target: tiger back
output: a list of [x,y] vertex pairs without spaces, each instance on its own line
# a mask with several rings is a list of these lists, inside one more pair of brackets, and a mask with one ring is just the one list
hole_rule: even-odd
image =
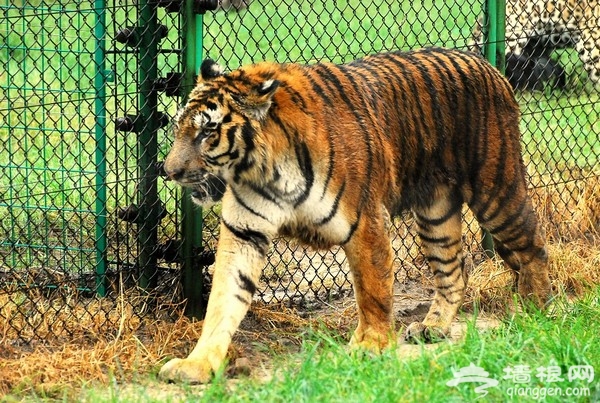
[[195,348],[186,359],[175,359],[164,365],[159,374],[163,379],[205,383],[223,363],[231,337],[248,310],[273,237],[286,235],[319,249],[341,244],[349,263],[359,315],[358,325],[350,341],[351,346],[378,351],[386,346],[394,332],[392,320],[393,252],[386,230],[386,217],[413,210],[423,251],[432,269],[436,292],[425,321],[410,324],[404,332],[405,339],[431,341],[446,335],[463,301],[467,280],[461,243],[461,208],[466,202],[482,226],[492,233],[499,253],[518,278],[518,293],[542,307],[550,292],[544,241],[527,192],[520,145],[519,110],[508,81],[490,64],[472,53],[430,47],[419,51],[376,54],[344,65],[322,63],[313,65],[261,63],[225,73],[213,61],[206,61],[187,104],[176,114],[174,125],[175,138],[164,169],[174,181],[197,190],[194,194],[206,194],[207,184],[222,182],[225,186],[210,198],[222,200],[222,219],[212,288],[202,334]]

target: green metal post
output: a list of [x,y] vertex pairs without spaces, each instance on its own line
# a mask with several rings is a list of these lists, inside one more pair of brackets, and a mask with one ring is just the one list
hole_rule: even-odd
[[486,28],[483,32],[487,32],[487,38],[485,38],[484,52],[485,56],[490,63],[495,66],[496,65],[497,45],[498,40],[497,31],[497,0],[486,0],[485,7]]
[[[202,297],[204,288],[202,269],[197,263],[197,252],[202,245],[202,210],[192,203],[190,196],[190,191],[186,189],[183,193],[182,204],[182,237],[183,241],[182,250],[182,281],[184,297],[187,301],[185,311],[186,315],[199,319],[204,317],[206,309],[205,302]],[[202,56],[203,16],[194,14],[193,0],[186,0],[183,11],[184,39],[184,72],[182,86],[186,97],[195,84],[195,80],[201,64]]]
[[138,227],[138,237],[139,253],[138,262],[140,270],[139,286],[144,289],[153,289],[157,284],[157,264],[155,254],[157,243],[159,208],[159,202],[157,190],[157,169],[156,165],[158,149],[158,131],[160,127],[158,111],[158,97],[153,88],[158,75],[157,66],[158,42],[157,30],[158,28],[156,3],[151,0],[139,0],[138,5],[139,16],[138,21],[141,34],[138,52],[139,62],[139,91],[138,104],[139,116],[142,120],[138,140],[138,162],[140,177],[138,185],[139,216]]
[[106,5],[104,0],[95,0],[94,4],[95,14],[95,23],[94,32],[96,43],[94,55],[95,73],[94,79],[95,97],[95,139],[96,143],[95,154],[96,175],[95,180],[95,187],[96,199],[95,203],[96,217],[95,243],[96,247],[96,263],[95,267],[96,277],[96,290],[98,295],[102,297],[106,295],[107,237],[106,231],[107,211],[106,203],[107,199],[106,178],[107,178],[106,157],[106,73],[105,66],[106,44]]
[[505,68],[506,54],[505,50],[506,46],[505,36],[506,32],[506,0],[497,0],[497,45],[496,50],[497,54],[496,63],[496,67],[503,73],[505,72]]
[[[484,28],[484,55],[491,64],[497,67],[500,71],[504,72],[505,68],[505,30],[506,0],[486,0],[484,5],[486,26]],[[482,239],[481,243],[484,250],[488,257],[492,258],[494,255],[494,244],[492,236],[489,232],[484,230],[482,233]]]

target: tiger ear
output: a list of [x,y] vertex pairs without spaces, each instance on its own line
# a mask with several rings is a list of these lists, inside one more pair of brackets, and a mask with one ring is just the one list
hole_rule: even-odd
[[255,86],[248,95],[242,96],[234,96],[234,98],[242,107],[246,113],[255,119],[262,120],[266,115],[272,103],[272,99],[276,91],[281,84],[279,80],[270,79]]
[[211,59],[206,59],[202,62],[200,70],[200,74],[197,78],[197,82],[200,83],[204,81],[207,81],[212,79],[223,75],[224,71],[223,67]]

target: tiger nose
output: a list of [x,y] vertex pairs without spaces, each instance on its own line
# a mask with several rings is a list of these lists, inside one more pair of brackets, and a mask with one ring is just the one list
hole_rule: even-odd
[[175,168],[169,170],[165,169],[165,171],[168,177],[173,180],[177,180],[176,181],[180,179],[184,176],[185,170],[184,168]]

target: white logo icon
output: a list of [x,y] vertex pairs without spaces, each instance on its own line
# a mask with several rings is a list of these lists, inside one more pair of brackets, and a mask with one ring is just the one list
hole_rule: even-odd
[[487,388],[498,386],[499,382],[493,378],[489,378],[489,373],[484,368],[476,366],[471,362],[469,366],[460,368],[457,372],[453,372],[454,378],[447,382],[446,385],[453,387],[463,383],[483,383],[474,389],[476,393],[481,394],[478,398],[486,396],[488,393]]

